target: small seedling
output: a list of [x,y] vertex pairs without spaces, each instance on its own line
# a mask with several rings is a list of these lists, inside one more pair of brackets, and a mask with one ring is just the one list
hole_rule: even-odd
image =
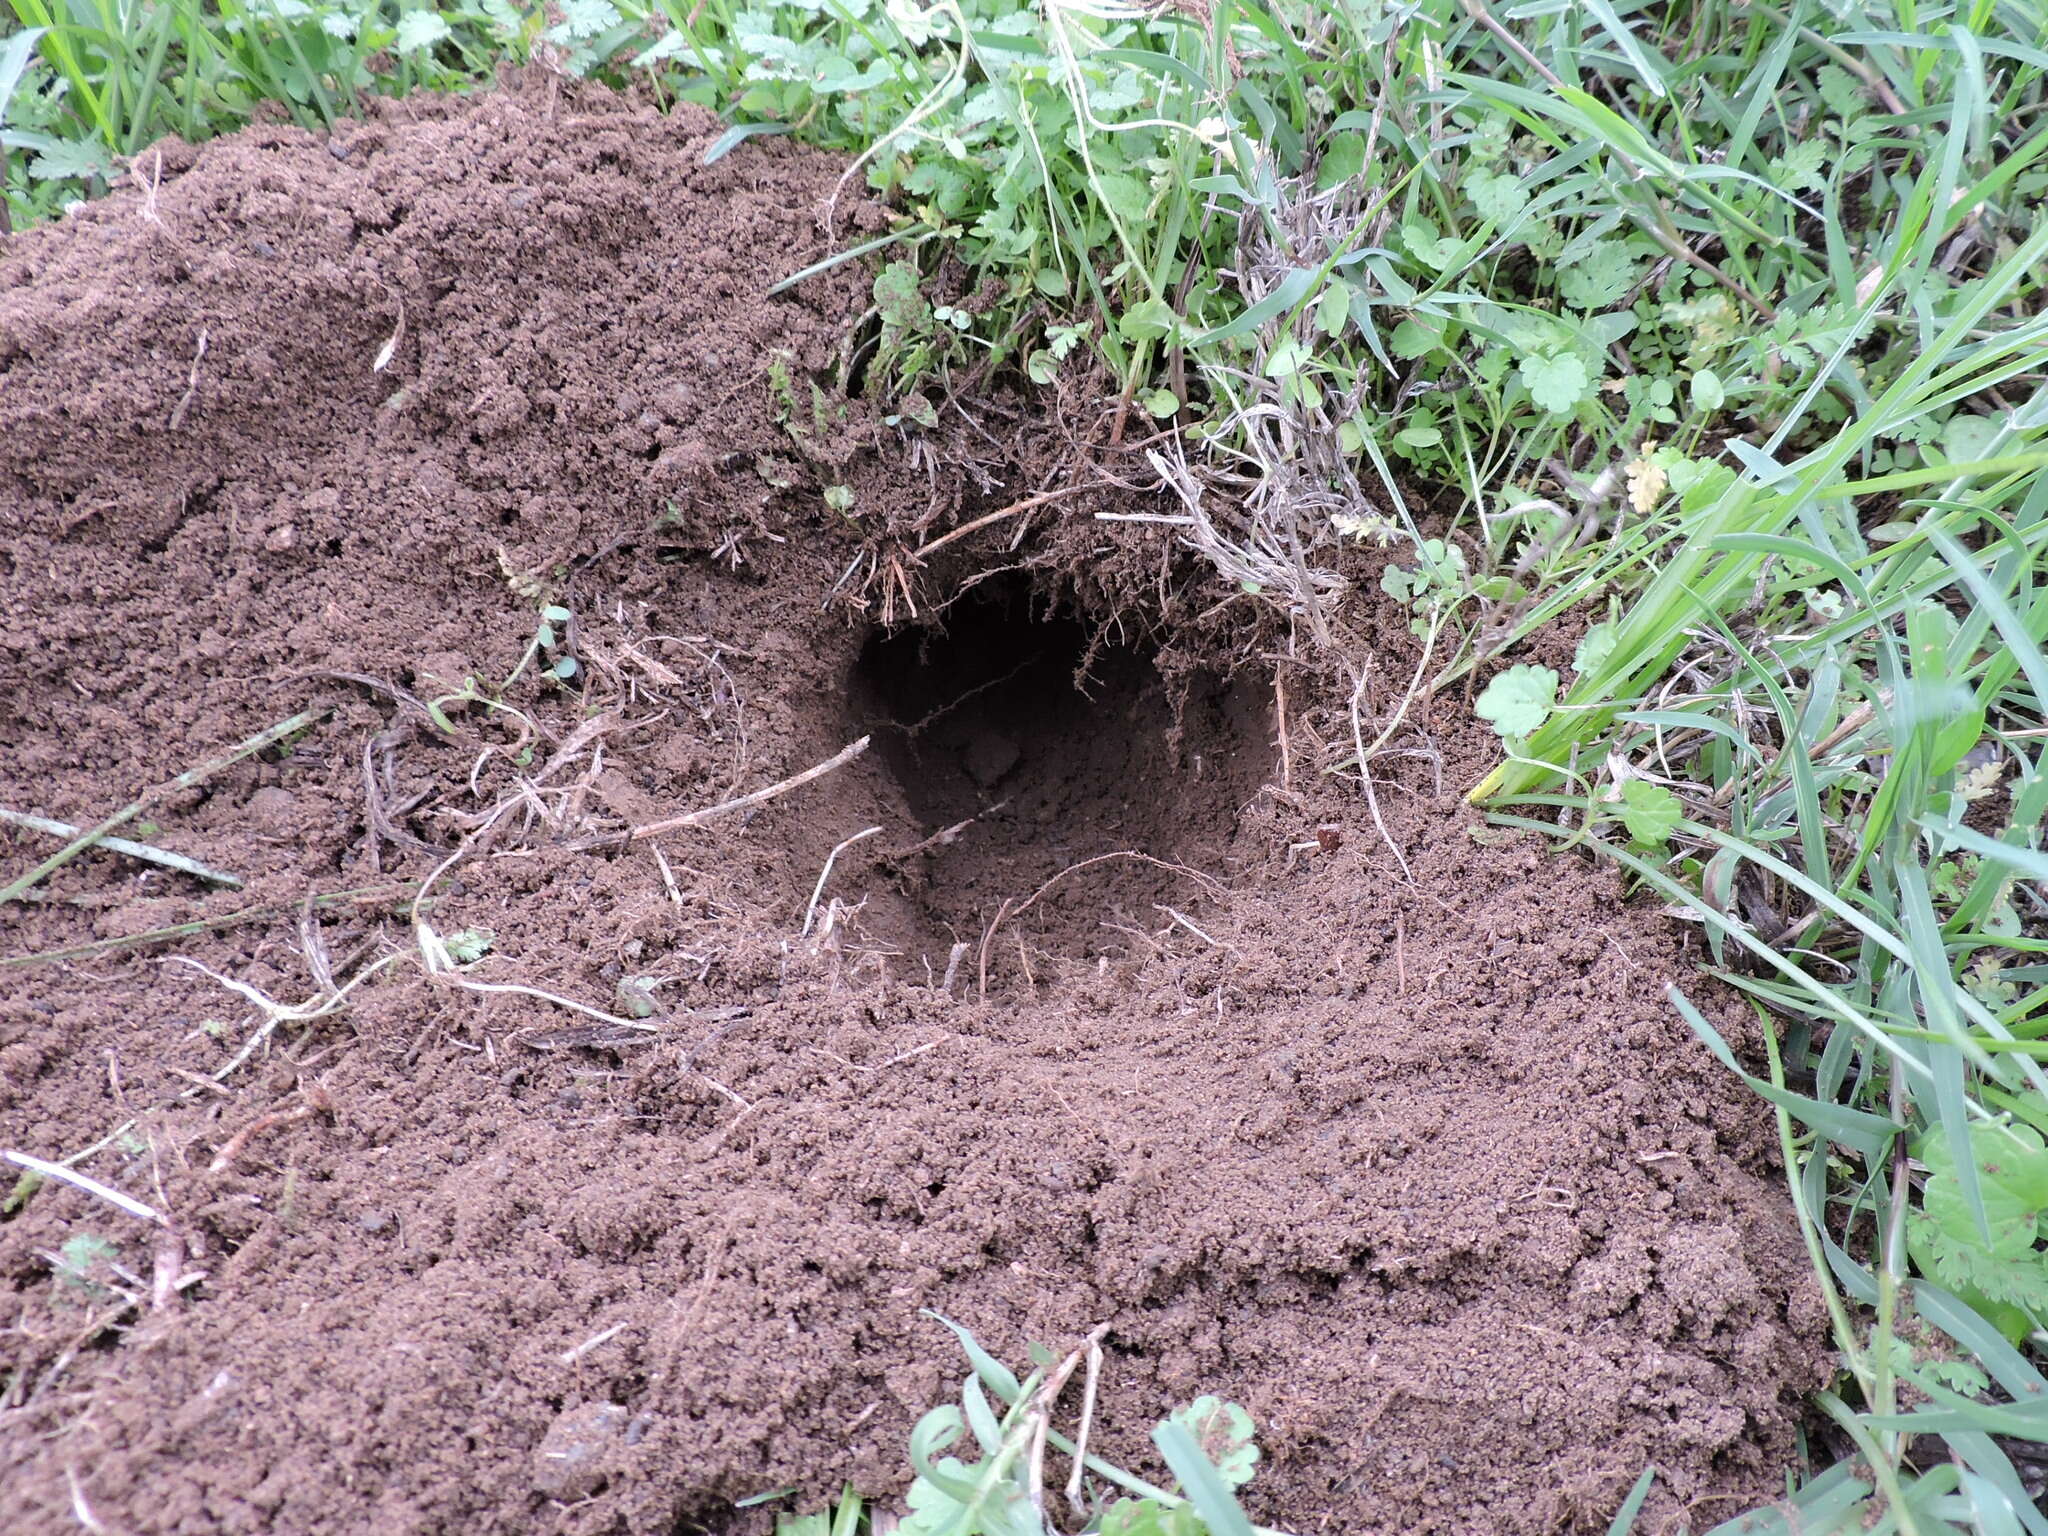
[[656,990],[668,978],[642,975],[621,978],[615,989],[620,1011],[626,1018],[643,1019],[653,1017],[662,1010],[655,994]]
[[[1432,612],[1452,606],[1465,591],[1468,579],[1465,555],[1457,545],[1431,537],[1417,548],[1418,562],[1410,568],[1391,564],[1382,573],[1381,588],[1390,598],[1415,614],[1410,627],[1418,634],[1427,633]],[[1379,528],[1368,524],[1357,531],[1369,536],[1379,533]]]
[[118,1246],[98,1233],[78,1233],[65,1240],[54,1257],[53,1270],[59,1294],[95,1302],[104,1301],[112,1294],[106,1285],[94,1278],[94,1270],[117,1259],[119,1251]]
[[1670,789],[1639,779],[1630,779],[1622,787],[1622,820],[1631,838],[1638,844],[1654,849],[1663,849],[1682,820],[1682,808],[1677,797]]
[[474,927],[459,930],[444,937],[443,944],[450,959],[458,965],[469,965],[480,961],[493,948],[494,934],[489,928]]

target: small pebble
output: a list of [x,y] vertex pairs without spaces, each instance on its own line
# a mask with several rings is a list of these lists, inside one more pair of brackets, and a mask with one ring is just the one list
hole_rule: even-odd
[[627,1427],[627,1410],[615,1404],[599,1403],[570,1408],[555,1419],[534,1454],[533,1485],[538,1494],[567,1502],[588,1497],[602,1489],[606,1481],[601,1462],[605,1452]]
[[297,803],[294,794],[278,786],[265,786],[257,790],[248,801],[247,809],[250,820],[263,832],[275,834],[290,832],[293,828]]
[[369,1235],[378,1235],[389,1229],[393,1223],[389,1214],[381,1211],[368,1211],[357,1217],[357,1225],[362,1232]]

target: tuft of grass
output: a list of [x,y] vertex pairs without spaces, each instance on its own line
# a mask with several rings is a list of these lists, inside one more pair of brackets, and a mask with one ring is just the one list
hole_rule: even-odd
[[392,0],[9,0],[13,24],[0,17],[0,191],[14,227],[55,215],[69,202],[106,191],[122,162],[168,134],[196,142],[242,126],[265,104],[279,107],[302,127],[331,129],[356,111],[359,95],[398,95],[417,89],[455,90],[488,78],[499,61],[525,62],[543,28],[539,8],[485,0],[474,6],[441,6]]

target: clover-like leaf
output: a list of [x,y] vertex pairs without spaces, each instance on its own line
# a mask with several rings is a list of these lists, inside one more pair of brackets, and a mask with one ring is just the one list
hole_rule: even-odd
[[1240,1406],[1207,1394],[1171,1415],[1171,1420],[1186,1429],[1204,1454],[1231,1487],[1243,1486],[1253,1476],[1260,1453],[1253,1441],[1253,1424],[1249,1414]]
[[1126,340],[1137,341],[1162,339],[1171,336],[1178,324],[1178,317],[1170,306],[1162,300],[1148,298],[1134,304],[1124,312],[1117,322],[1118,333]]
[[1660,848],[1665,845],[1682,819],[1682,808],[1675,794],[1667,788],[1638,779],[1630,779],[1622,788],[1623,822],[1633,840],[1638,843]]
[[873,295],[884,327],[899,331],[915,331],[923,327],[930,317],[930,307],[920,290],[920,273],[913,264],[902,261],[893,261],[884,266],[873,282]]
[[1505,738],[1524,738],[1542,725],[1554,706],[1560,679],[1556,670],[1541,665],[1521,664],[1506,669],[1491,681],[1475,703],[1475,712],[1491,724],[1498,734]]
[[1519,361],[1519,372],[1532,400],[1543,409],[1560,414],[1572,411],[1587,393],[1592,379],[1585,365],[1574,353],[1527,355]]
[[1530,202],[1530,193],[1522,178],[1512,173],[1482,169],[1468,173],[1463,187],[1483,219],[1502,224]]
[[412,9],[402,12],[398,18],[393,45],[396,51],[402,54],[414,53],[429,48],[449,38],[453,34],[449,24],[439,13],[431,10]]

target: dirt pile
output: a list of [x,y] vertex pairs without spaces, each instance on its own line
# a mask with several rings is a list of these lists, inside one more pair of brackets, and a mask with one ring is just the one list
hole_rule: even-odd
[[[1455,798],[1482,754],[1455,699],[1424,706],[1379,774],[1384,840],[1347,772],[1349,695],[1290,665],[1284,755],[1250,604],[1222,616],[1158,526],[1091,520],[1126,494],[1107,486],[996,524],[919,562],[932,519],[981,517],[1049,484],[1055,458],[1001,401],[949,413],[950,448],[847,411],[828,432],[792,432],[778,378],[834,397],[867,288],[850,266],[771,299],[767,284],[827,252],[815,218],[841,168],[771,139],[705,162],[719,125],[563,91],[543,79],[464,105],[408,104],[327,143],[282,129],[143,158],[139,185],[0,250],[0,807],[85,824],[304,707],[325,711],[306,733],[151,804],[136,834],[239,877],[237,890],[94,851],[4,916],[7,955],[79,947],[73,959],[0,971],[0,1143],[77,1166],[165,1213],[170,1234],[54,1185],[0,1223],[0,1526],[160,1531],[676,1531],[761,1527],[733,1502],[771,1489],[899,1488],[907,1429],[963,1369],[934,1308],[1010,1360],[1109,1323],[1102,1443],[1144,1469],[1155,1418],[1204,1390],[1245,1403],[1266,1451],[1253,1511],[1299,1531],[1519,1531],[1601,1525],[1646,1461],[1664,1471],[1650,1514],[1706,1524],[1769,1492],[1819,1356],[1803,1257],[1772,1180],[1768,1122],[1682,1033],[1661,993],[1683,962],[1661,921],[1622,908],[1610,877],[1481,830]],[[426,916],[464,968],[429,978],[403,913],[416,884],[441,866]],[[827,763],[867,739],[838,769],[698,825],[630,835]],[[8,879],[57,846],[23,832],[0,846]],[[1382,637],[1383,706],[1408,666],[1400,631]],[[204,918],[220,925],[164,942],[109,943]],[[840,237],[872,216],[841,199]]]

